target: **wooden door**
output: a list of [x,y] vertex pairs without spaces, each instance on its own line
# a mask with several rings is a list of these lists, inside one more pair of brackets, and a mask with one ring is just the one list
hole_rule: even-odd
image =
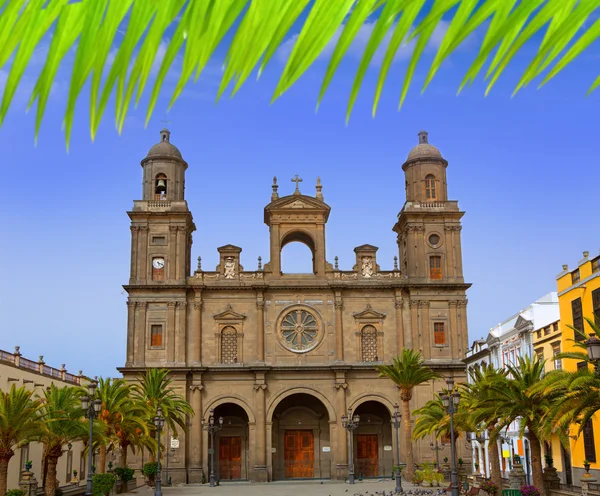
[[369,434],[361,434],[357,436],[357,449],[355,475],[362,474],[363,477],[376,477],[379,475],[378,464],[378,436]]
[[286,430],[284,437],[284,446],[285,478],[314,478],[314,436],[312,430]]
[[241,479],[242,457],[242,438],[239,436],[233,436],[229,437],[219,437],[219,476],[220,480],[232,480]]

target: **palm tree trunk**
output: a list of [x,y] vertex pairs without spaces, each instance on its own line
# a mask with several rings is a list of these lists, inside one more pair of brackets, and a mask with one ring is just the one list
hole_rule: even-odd
[[490,476],[491,480],[500,490],[502,481],[500,465],[500,459],[498,451],[498,447],[497,438],[493,433],[494,428],[493,426],[487,429],[490,437],[488,447],[489,461],[491,466],[490,471]]
[[7,490],[7,479],[8,467],[10,459],[14,454],[11,448],[8,450],[3,450],[0,454],[0,494],[2,495],[6,494]]
[[119,466],[123,468],[127,468],[127,458],[128,452],[127,454],[129,443],[121,443],[120,448],[121,448],[120,461]]
[[47,468],[47,472],[45,488],[45,496],[55,496],[56,492],[57,478],[57,470],[58,456],[54,455],[49,455],[46,459]]
[[405,479],[410,482],[412,482],[414,474],[414,466],[412,446],[411,424],[410,421],[411,416],[411,412],[409,404],[409,400],[403,400],[404,431],[405,437],[406,458],[406,462]]
[[96,473],[100,473],[101,474],[105,473],[106,466],[107,450],[106,445],[102,444],[101,444],[99,448],[99,460]]
[[545,496],[545,490],[543,478],[543,471],[541,445],[537,436],[529,426],[528,438],[530,443],[531,457],[531,464],[533,480],[533,485],[539,489],[541,496]]

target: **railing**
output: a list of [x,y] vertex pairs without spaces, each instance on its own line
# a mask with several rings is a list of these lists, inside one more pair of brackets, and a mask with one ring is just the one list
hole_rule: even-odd
[[148,201],[148,206],[151,208],[159,207],[163,208],[172,206],[170,201],[162,200],[152,200]]
[[80,377],[74,375],[69,373],[65,373],[64,381],[70,383],[78,385],[80,385]]
[[25,358],[21,357],[19,361],[19,367],[22,368],[34,371],[39,372],[39,363]]
[[15,356],[11,353],[5,352],[7,351],[0,350],[0,361],[4,361],[6,362],[13,363],[14,365],[15,360]]
[[16,367],[49,377],[63,381],[71,384],[80,385],[81,381],[81,377],[69,373],[64,370],[64,367],[59,369],[43,364],[41,356],[39,361],[35,361],[22,357],[18,350],[17,346],[14,354],[0,349],[0,362],[9,363]]
[[420,207],[427,208],[443,208],[447,205],[446,204],[445,202],[420,202]]

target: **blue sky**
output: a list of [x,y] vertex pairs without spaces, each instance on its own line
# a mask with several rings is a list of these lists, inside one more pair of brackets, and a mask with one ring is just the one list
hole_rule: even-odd
[[[316,178],[320,175],[326,202],[333,208],[327,227],[327,255],[331,263],[337,254],[342,270],[353,267],[353,248],[366,242],[379,247],[378,260],[383,269],[391,269],[397,249],[392,228],[404,201],[402,164],[423,128],[448,161],[448,191],[465,212],[462,235],[465,278],[470,283],[468,312],[470,341],[486,335],[488,329],[556,287],[555,276],[566,262],[573,268],[585,249],[595,255],[600,246],[596,228],[599,169],[597,164],[598,94],[584,95],[597,74],[597,50],[590,50],[540,91],[531,86],[511,99],[512,90],[535,48],[529,45],[513,62],[488,98],[481,79],[458,97],[455,93],[478,44],[475,37],[448,60],[423,96],[419,89],[439,36],[432,41],[402,111],[396,112],[401,83],[410,48],[394,63],[376,119],[371,118],[371,102],[379,60],[375,60],[347,127],[344,113],[361,44],[355,46],[333,82],[317,114],[314,109],[327,58],[318,61],[289,92],[270,106],[270,99],[284,56],[276,57],[259,82],[249,81],[235,97],[213,104],[222,64],[215,58],[197,85],[189,85],[168,116],[173,140],[189,163],[185,193],[196,224],[192,257],[202,256],[204,269],[213,269],[218,260],[217,247],[229,243],[243,247],[242,264],[248,269],[256,267],[257,256],[268,259],[268,228],[263,222],[263,208],[270,200],[272,176],[279,177],[281,195],[293,193],[292,176],[302,176],[301,191],[313,195]],[[92,375],[114,375],[125,360],[126,296],[121,286],[128,281],[130,246],[129,220],[126,212],[141,195],[141,160],[158,138],[173,83],[171,79],[149,126],[144,130],[145,107],[132,111],[121,136],[115,132],[113,114],[108,111],[94,143],[89,140],[86,90],[80,100],[70,151],[67,155],[61,127],[68,79],[61,76],[52,94],[37,148],[33,144],[34,112],[24,113],[32,78],[26,78],[0,131],[5,212],[0,252],[4,265],[0,297],[0,348],[10,352],[16,344],[29,359],[43,355],[47,364]],[[306,268],[306,251],[292,246],[283,254],[290,270]]]

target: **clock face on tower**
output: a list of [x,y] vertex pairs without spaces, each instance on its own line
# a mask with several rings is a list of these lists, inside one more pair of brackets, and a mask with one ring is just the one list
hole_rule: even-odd
[[160,269],[164,268],[165,262],[163,258],[155,258],[152,263],[154,269]]

